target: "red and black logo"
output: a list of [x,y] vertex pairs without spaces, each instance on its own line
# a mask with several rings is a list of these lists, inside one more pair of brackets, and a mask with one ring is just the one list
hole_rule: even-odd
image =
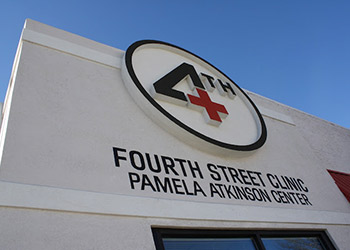
[[[185,105],[189,107],[203,112],[206,117],[207,123],[214,125],[220,125],[223,119],[229,114],[224,105],[213,102],[206,90],[205,85],[212,92],[217,87],[223,97],[228,94],[232,99],[236,95],[233,89],[229,83],[224,83],[219,79],[213,79],[215,78],[204,73],[199,74],[203,77],[204,81],[202,82],[194,67],[187,63],[183,63],[177,67],[160,79],[154,83],[151,92],[152,97],[170,101],[170,102],[177,103],[181,105]],[[190,89],[195,92],[196,95],[186,94],[174,88],[179,82],[186,78],[190,78],[189,85]]]
[[[266,127],[263,119],[259,111],[247,94],[222,72],[201,58],[179,47],[164,42],[144,40],[133,44],[127,49],[123,63],[124,67],[123,78],[132,80],[126,80],[127,88],[134,92],[128,84],[136,86],[139,91],[153,107],[153,112],[159,112],[164,115],[163,118],[175,123],[182,129],[206,142],[222,148],[241,151],[251,151],[260,147],[266,142]],[[139,104],[145,110],[145,104]]]

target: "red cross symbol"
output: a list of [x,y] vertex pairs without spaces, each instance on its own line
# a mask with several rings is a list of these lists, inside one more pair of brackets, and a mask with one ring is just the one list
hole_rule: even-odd
[[197,88],[196,87],[196,91],[199,96],[195,96],[188,94],[188,98],[191,106],[195,108],[195,107],[199,107],[201,111],[202,110],[205,109],[208,120],[207,122],[213,125],[220,125],[222,121],[221,118],[225,118],[228,114],[228,113],[224,105],[219,104],[211,101],[211,100],[207,92],[201,89]]

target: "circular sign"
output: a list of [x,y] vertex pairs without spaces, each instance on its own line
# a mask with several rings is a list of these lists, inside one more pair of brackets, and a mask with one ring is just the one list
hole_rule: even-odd
[[187,141],[199,146],[207,146],[219,149],[226,149],[238,151],[250,151],[258,149],[265,143],[267,134],[263,118],[256,106],[248,96],[236,83],[215,67],[203,59],[184,49],[164,42],[149,40],[144,40],[133,43],[127,50],[124,57],[122,67],[122,74],[125,85],[134,99],[148,115],[167,130]]

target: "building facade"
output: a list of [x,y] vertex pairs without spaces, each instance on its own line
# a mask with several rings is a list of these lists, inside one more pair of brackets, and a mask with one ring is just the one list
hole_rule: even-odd
[[181,48],[160,41],[139,41],[131,45],[125,52],[31,20],[27,20],[20,40],[6,97],[3,107],[0,139],[1,155],[0,178],[0,249],[165,249],[343,249],[349,249],[350,221],[349,187],[350,159],[350,130],[331,123],[240,88],[231,78],[203,59]]

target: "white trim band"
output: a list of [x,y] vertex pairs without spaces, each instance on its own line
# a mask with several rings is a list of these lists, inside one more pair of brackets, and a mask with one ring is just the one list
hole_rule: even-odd
[[276,120],[284,122],[291,125],[295,125],[295,124],[291,117],[287,115],[265,108],[261,107],[258,107],[259,110],[263,116],[269,117]]
[[121,66],[122,54],[114,51],[114,55],[111,55],[82,46],[68,41],[64,40],[48,35],[31,30],[27,29],[24,29],[22,35],[22,40],[38,44],[67,53],[83,58],[100,63],[116,68],[120,69]]
[[77,212],[147,217],[179,219],[210,220],[240,221],[255,222],[288,223],[330,224],[345,225],[350,225],[350,217],[348,213],[284,208],[276,208],[256,206],[246,206],[222,204],[202,203],[186,201],[139,197],[120,195],[98,193],[33,185],[13,183],[0,181],[0,206],[42,209]]

